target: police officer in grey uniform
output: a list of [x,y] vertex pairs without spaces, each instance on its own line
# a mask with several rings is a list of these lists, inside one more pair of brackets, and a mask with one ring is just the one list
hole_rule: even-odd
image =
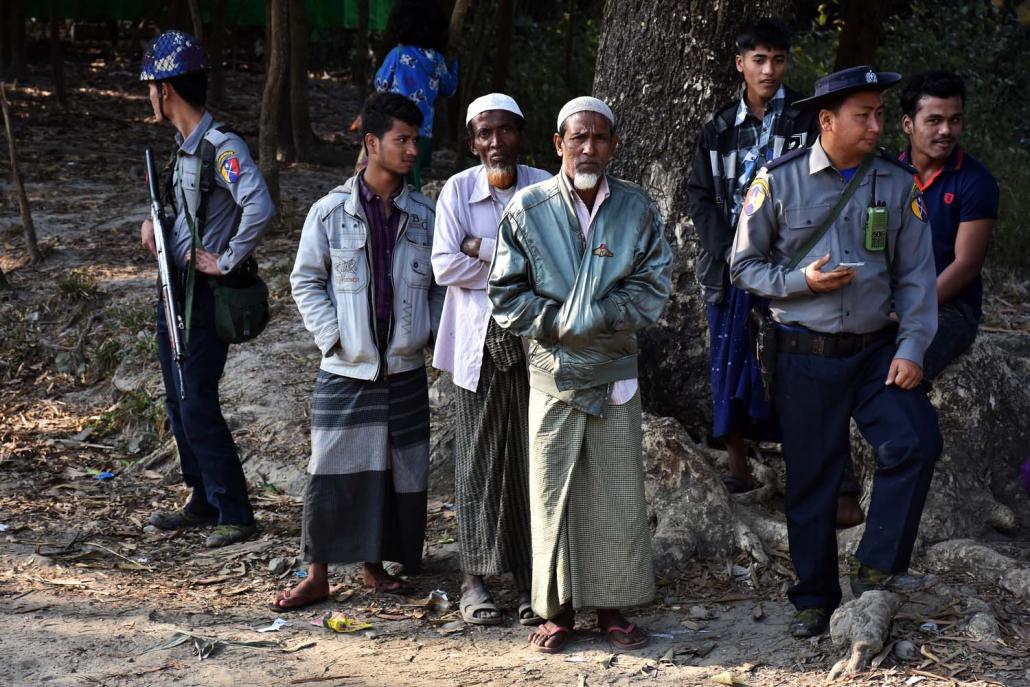
[[736,232],[730,265],[734,285],[770,299],[769,337],[776,345],[773,397],[781,428],[787,471],[785,502],[790,549],[799,580],[787,593],[798,611],[790,630],[798,638],[822,634],[841,599],[835,527],[836,495],[849,455],[849,427],[851,418],[875,449],[877,463],[866,527],[851,568],[852,593],[886,587],[894,575],[906,571],[941,442],[936,413],[921,386],[923,356],[936,331],[936,284],[930,229],[921,195],[913,183],[912,169],[876,149],[883,127],[883,91],[901,79],[899,75],[856,66],[818,79],[814,96],[794,103],[795,108],[817,110],[821,133],[813,147],[782,156],[761,171],[749,189]]
[[[220,409],[218,389],[229,345],[215,336],[214,304],[209,280],[229,275],[250,257],[272,219],[274,208],[267,187],[242,138],[220,128],[205,109],[207,57],[196,38],[179,31],[168,31],[155,38],[144,52],[140,79],[148,84],[151,104],[157,120],[171,122],[177,131],[170,200],[177,212],[169,241],[180,283],[186,285],[193,247],[193,224],[200,235],[193,264],[196,274],[187,348],[183,368],[185,399],[181,398],[172,360],[163,308],[158,308],[158,346],[166,394],[166,407],[178,448],[184,480],[193,490],[189,501],[176,512],[152,514],[149,523],[166,530],[216,525],[205,544],[212,548],[244,540],[255,532],[254,518],[238,453]],[[205,138],[214,149],[210,188],[202,206],[201,164]],[[156,254],[153,225],[148,217],[141,229],[143,245]]]

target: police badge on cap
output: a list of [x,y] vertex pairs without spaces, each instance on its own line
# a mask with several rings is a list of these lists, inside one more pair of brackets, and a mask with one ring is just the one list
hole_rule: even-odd
[[884,91],[891,87],[901,80],[901,75],[893,72],[878,72],[868,66],[858,66],[835,72],[816,80],[814,96],[793,102],[792,107],[803,110],[819,109],[829,102],[843,95],[865,91]]

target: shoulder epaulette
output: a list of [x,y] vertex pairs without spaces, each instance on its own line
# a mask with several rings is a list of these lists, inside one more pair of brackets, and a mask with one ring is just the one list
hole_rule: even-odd
[[884,148],[879,148],[878,157],[901,168],[910,174],[918,174],[918,171],[910,164],[899,159],[894,155],[893,155]]
[[770,171],[790,161],[798,158],[808,153],[810,148],[799,148],[784,154],[765,165],[765,170]]

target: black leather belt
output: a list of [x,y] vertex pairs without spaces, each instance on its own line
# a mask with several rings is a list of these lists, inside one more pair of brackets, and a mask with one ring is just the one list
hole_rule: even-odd
[[888,326],[876,332],[861,334],[844,333],[834,334],[825,334],[808,330],[800,331],[776,328],[777,351],[781,353],[791,353],[835,358],[848,357],[884,340],[893,337],[897,330],[897,326]]

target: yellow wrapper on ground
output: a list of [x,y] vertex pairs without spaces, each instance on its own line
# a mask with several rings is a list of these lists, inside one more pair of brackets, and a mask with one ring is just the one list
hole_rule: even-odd
[[371,628],[371,624],[352,617],[342,612],[328,612],[322,619],[322,625],[331,630],[338,633],[350,633],[366,629]]

